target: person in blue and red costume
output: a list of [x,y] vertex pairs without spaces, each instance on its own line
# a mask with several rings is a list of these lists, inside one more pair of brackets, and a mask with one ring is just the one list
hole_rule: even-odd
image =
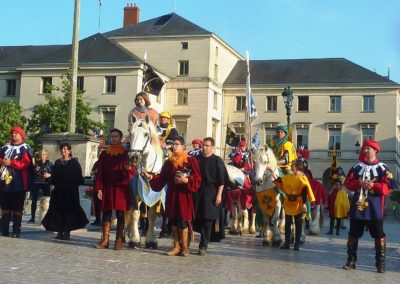
[[296,150],[293,144],[288,140],[289,136],[289,131],[287,126],[282,125],[278,125],[276,130],[277,132],[277,139],[275,147],[275,156],[277,157],[278,167],[285,173],[283,174],[288,174],[291,170],[291,165],[297,158]]
[[202,154],[202,140],[200,139],[194,139],[192,142],[193,149],[188,152],[189,155],[197,158],[201,156]]
[[375,264],[378,273],[385,273],[386,236],[383,228],[384,206],[384,200],[391,190],[397,187],[396,183],[391,172],[386,164],[381,162],[377,158],[377,153],[382,150],[379,144],[376,140],[369,140],[364,142],[361,149],[359,158],[360,162],[352,167],[349,172],[344,183],[349,190],[354,192],[350,205],[350,229],[347,244],[347,262],[342,268],[347,270],[356,268],[358,241],[362,236],[366,226],[371,235],[375,240]]
[[236,151],[230,156],[230,157],[232,161],[232,165],[238,168],[243,171],[246,175],[250,174],[252,170],[252,167],[249,160],[249,156],[250,154],[246,147],[246,141],[240,141]]
[[151,188],[155,191],[161,191],[167,183],[168,187],[165,208],[165,213],[169,220],[172,229],[173,243],[173,247],[166,255],[173,256],[181,255],[185,257],[189,255],[189,244],[190,240],[189,235],[193,235],[192,228],[192,221],[194,218],[194,208],[193,193],[199,190],[201,183],[201,175],[199,165],[197,159],[188,155],[185,149],[185,144],[184,139],[180,136],[176,136],[172,141],[172,156],[166,161],[162,167],[160,174],[151,174],[143,170],[141,174],[150,181]]
[[24,143],[25,133],[23,129],[19,126],[13,126],[10,131],[11,140],[10,143],[3,146],[0,151],[1,178],[0,181],[0,203],[2,211],[2,215],[1,234],[4,236],[9,236],[9,228],[11,216],[12,216],[13,227],[12,238],[19,238],[21,231],[21,226],[23,206],[24,206],[25,194],[29,187],[33,186],[32,180],[33,176],[30,167],[32,163],[33,152],[29,146]]

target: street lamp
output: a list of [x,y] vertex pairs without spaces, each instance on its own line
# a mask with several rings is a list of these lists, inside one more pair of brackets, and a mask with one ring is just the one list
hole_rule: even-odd
[[356,154],[359,154],[360,147],[360,143],[358,140],[355,142]]
[[288,130],[290,127],[290,120],[291,110],[293,98],[293,92],[290,88],[290,86],[286,87],[288,88],[284,88],[284,90],[282,93],[283,98],[286,110],[287,120]]

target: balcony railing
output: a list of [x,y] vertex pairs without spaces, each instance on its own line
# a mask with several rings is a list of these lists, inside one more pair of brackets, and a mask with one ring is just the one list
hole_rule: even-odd
[[[336,157],[339,158],[341,157],[341,151],[340,150],[336,150]],[[328,157],[332,157],[332,152],[333,154],[334,150],[328,150]]]

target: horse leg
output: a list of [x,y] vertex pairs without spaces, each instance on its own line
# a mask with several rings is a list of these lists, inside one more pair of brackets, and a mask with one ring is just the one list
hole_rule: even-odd
[[237,207],[236,202],[232,202],[231,217],[231,227],[229,231],[230,234],[237,234],[238,230],[237,225],[237,218],[238,220],[237,213]]
[[316,205],[315,210],[315,216],[314,220],[312,220],[309,231],[310,236],[311,235],[318,235],[320,231],[320,205]]
[[280,246],[282,242],[281,233],[284,233],[285,223],[285,213],[282,207],[282,204],[280,200],[279,195],[277,195],[276,199],[277,201],[273,216],[272,217],[272,222],[271,220],[272,228],[272,246],[274,247],[278,247]]
[[251,234],[255,234],[256,232],[256,212],[252,209],[250,226],[249,233]]
[[237,202],[237,230],[238,234],[242,235],[243,231],[243,210],[242,210],[240,202]]
[[140,247],[140,236],[138,227],[139,223],[140,213],[138,209],[131,209],[132,213],[131,212],[132,221],[132,225],[128,234],[130,235],[130,240],[128,244],[130,248],[136,248]]
[[156,218],[156,209],[157,205],[153,205],[152,207],[148,207],[147,215],[148,221],[148,229],[145,242],[145,248],[148,248],[157,249],[158,243],[155,238],[154,231],[154,225]]
[[244,234],[248,234],[249,232],[249,220],[248,209],[246,208],[244,209],[240,209],[241,213],[242,219],[241,217],[242,223],[242,227],[241,232]]

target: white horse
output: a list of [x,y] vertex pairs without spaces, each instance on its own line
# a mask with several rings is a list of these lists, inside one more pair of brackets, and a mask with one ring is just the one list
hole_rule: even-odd
[[[142,169],[152,173],[160,173],[163,162],[163,155],[156,129],[148,116],[143,120],[131,116],[129,129],[130,135],[130,142],[129,157],[131,165],[135,165],[138,170]],[[132,185],[134,194],[133,199],[137,202],[136,206],[125,213],[126,223],[126,232],[129,238],[129,247],[135,248],[140,246],[140,236],[138,227],[140,214],[139,209],[140,202],[145,202],[149,206],[148,215],[148,229],[145,242],[145,248],[157,248],[157,242],[154,235],[154,224],[156,217],[156,213],[157,205],[165,192],[157,193],[151,190],[147,181],[144,181],[139,172],[136,176],[137,184]],[[139,190],[139,194],[134,190],[140,187],[144,190]]]
[[259,207],[263,213],[263,230],[265,230],[265,237],[263,241],[263,245],[277,247],[283,242],[280,233],[284,227],[284,216],[283,209],[281,215],[282,203],[280,199],[280,194],[275,191],[275,185],[271,173],[266,168],[269,163],[278,175],[279,171],[276,158],[272,150],[266,146],[265,148],[260,148],[256,151],[254,161],[254,181],[256,185],[256,192],[258,204]]
[[[243,208],[241,200],[241,195],[246,193],[244,187],[246,178],[244,173],[239,169],[235,167],[230,165],[225,165],[229,176],[230,182],[234,187],[228,193],[228,198],[230,198],[231,204],[231,215],[232,213],[231,222],[231,227],[229,231],[230,234],[253,234],[256,232],[255,227],[255,214],[252,214],[251,218],[249,218],[248,213],[248,208]],[[233,193],[235,191],[237,196],[236,200],[232,200]]]

